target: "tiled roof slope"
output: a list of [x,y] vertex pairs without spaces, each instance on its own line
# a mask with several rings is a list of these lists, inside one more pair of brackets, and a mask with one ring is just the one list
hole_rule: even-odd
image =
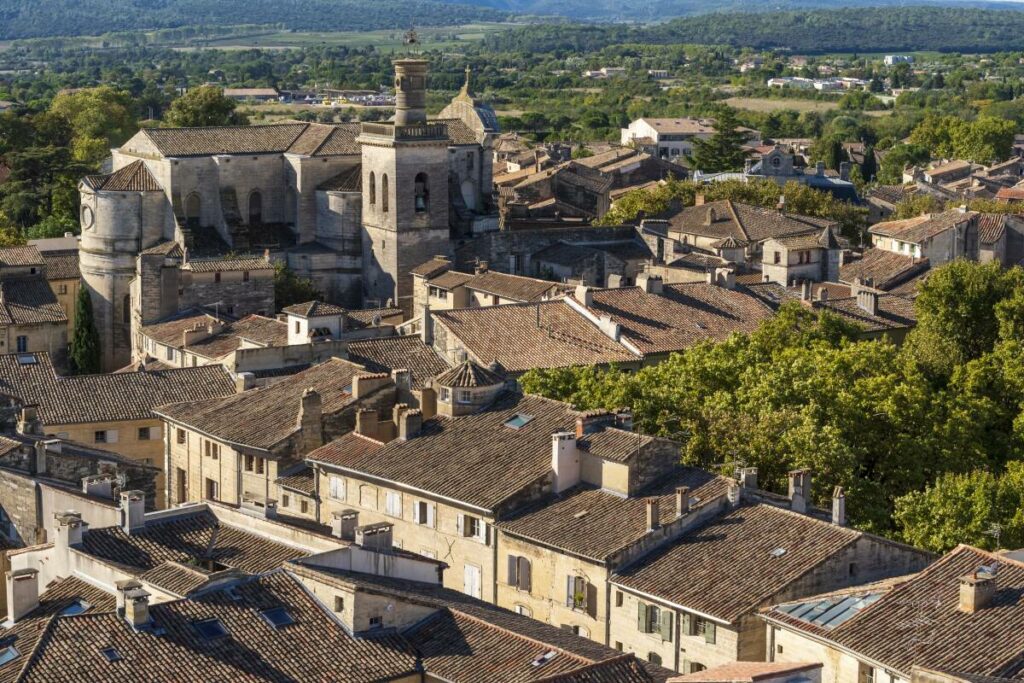
[[24,266],[43,265],[44,261],[40,251],[34,246],[13,246],[11,247],[0,248],[0,267],[17,267]]
[[6,278],[0,282],[0,324],[15,325],[46,323],[67,323],[67,318],[47,281],[40,275]]
[[162,188],[148,169],[143,161],[139,160],[129,164],[108,175],[91,175],[86,177],[84,182],[94,190],[112,192],[161,192]]
[[[914,665],[981,675],[1002,675],[1016,665],[1024,649],[1024,605],[1020,598],[1024,588],[1024,563],[967,546],[959,546],[924,570],[885,591],[877,601],[861,610],[856,616],[830,629],[808,623],[774,608],[766,613],[767,617],[881,663],[908,678]],[[998,564],[997,592],[989,605],[971,614],[959,611],[959,579],[992,564]]]
[[[766,504],[760,503],[740,507],[683,536],[679,541],[665,545],[612,577],[615,583],[656,596],[687,608],[731,622],[762,606],[791,583],[859,538],[859,532]],[[773,557],[772,551],[783,548],[784,552]]]
[[510,372],[523,372],[538,367],[549,368],[605,364],[640,360],[605,335],[561,300],[529,304],[511,304],[479,308],[447,310],[433,313],[434,320],[449,330],[479,361],[487,363],[496,360]]
[[[91,613],[61,618],[50,622],[25,672],[24,679],[58,683],[77,681],[148,681],[154,683],[179,683],[195,681],[271,682],[314,681],[339,681],[363,683],[397,679],[416,673],[416,657],[402,638],[392,635],[358,638],[348,634],[292,576],[280,571],[235,587],[236,600],[223,591],[211,591],[189,599],[150,605],[150,616],[160,630],[133,630],[117,612]],[[228,631],[228,637],[212,639],[202,637],[193,624],[209,618],[217,618]],[[260,613],[271,607],[284,607],[295,623],[274,629]],[[100,651],[114,647],[121,659],[111,664]]]
[[361,367],[344,360],[333,358],[307,370],[269,385],[221,398],[164,405],[154,411],[159,415],[229,443],[266,451],[287,438],[297,430],[297,421],[303,392],[309,388],[320,393],[323,415],[337,413],[352,402],[351,385],[354,377],[365,372]]
[[[281,321],[256,315],[250,315],[240,320],[227,322],[221,331],[198,341],[191,342],[187,347],[190,351],[211,359],[219,359],[239,348],[243,339],[265,346],[285,346],[287,342],[287,325]],[[143,335],[164,344],[178,348],[182,347],[184,333],[198,327],[205,327],[210,324],[217,324],[217,318],[203,311],[193,309],[175,318],[143,327],[141,331]]]
[[938,214],[927,214],[909,219],[879,223],[869,228],[869,233],[893,238],[902,241],[914,244],[919,244],[943,232],[972,219],[977,216],[977,212],[970,211],[964,212],[958,209],[952,209]]
[[878,314],[872,314],[860,307],[856,296],[844,299],[832,299],[822,302],[817,302],[816,305],[838,314],[862,326],[868,331],[876,331],[907,328],[913,327],[917,321],[917,315],[913,299],[895,294],[878,294]]
[[282,309],[283,313],[304,317],[312,317],[334,315],[342,315],[347,313],[347,309],[334,304],[313,300],[314,301],[305,302],[288,306]]
[[138,579],[168,591],[181,597],[187,596],[188,594],[206,584],[210,577],[211,573],[196,566],[192,566],[176,561],[168,560],[139,575]]
[[505,380],[500,375],[469,360],[462,363],[439,375],[434,379],[437,385],[454,388],[476,388],[493,386],[502,384]]
[[78,250],[60,250],[58,251],[43,252],[43,259],[45,263],[46,280],[80,279]]
[[516,301],[526,302],[538,300],[558,284],[553,282],[492,271],[488,271],[474,276],[464,284],[468,288]]
[[274,267],[265,257],[257,255],[238,255],[229,257],[219,258],[190,259],[183,264],[183,269],[195,272],[220,272],[270,270]]
[[618,551],[643,538],[649,533],[646,520],[646,498],[659,497],[659,518],[663,524],[676,519],[675,488],[688,485],[692,496],[702,504],[724,495],[728,486],[726,479],[695,468],[681,468],[675,472],[668,474],[636,495],[627,498],[586,485],[577,486],[556,497],[544,501],[498,524],[503,531],[597,561],[602,562]]
[[[530,395],[506,392],[488,410],[455,419],[436,417],[424,421],[420,434],[406,441],[396,440],[381,444],[351,433],[308,454],[307,459],[413,487],[494,511],[504,500],[550,474],[551,434],[556,431],[575,429],[576,412],[567,404]],[[517,430],[503,424],[518,414],[532,415],[533,419]]]
[[840,268],[839,281],[852,284],[856,278],[866,281],[870,279],[874,288],[886,291],[912,277],[916,274],[929,268],[929,259],[918,258],[878,248],[873,248],[865,251],[860,259],[843,264]]
[[[838,225],[832,220],[792,214],[727,200],[720,200],[702,205],[685,208],[669,218],[670,230],[716,238],[725,238],[731,236],[742,242],[759,242],[766,239],[783,237],[808,232],[819,233],[823,228]],[[713,215],[714,221],[708,221]]]
[[390,372],[396,369],[409,369],[412,388],[417,390],[422,388],[428,380],[448,370],[449,366],[430,346],[425,345],[419,335],[403,335],[348,342],[348,356],[350,361],[365,366],[369,372]]
[[[56,375],[46,353],[31,354],[0,354],[0,394],[15,397],[26,403],[39,404],[39,418],[48,426],[93,422],[108,422],[150,419],[154,417],[152,408],[169,402],[194,401],[235,394],[235,385],[227,371],[220,365],[141,372],[86,375],[62,377]],[[24,364],[19,359],[29,357],[35,360],[33,364]]]

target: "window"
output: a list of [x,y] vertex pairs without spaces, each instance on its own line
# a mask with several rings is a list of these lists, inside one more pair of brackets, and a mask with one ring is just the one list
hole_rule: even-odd
[[376,204],[376,195],[375,176],[374,172],[371,171],[369,175],[369,180],[368,184],[369,192],[369,204],[372,206]]
[[619,607],[623,606],[624,597],[622,591],[616,591],[615,596],[615,607]]
[[181,468],[176,468],[176,503],[185,502],[187,498],[187,474],[185,470]]
[[389,210],[389,181],[388,177],[385,173],[382,177],[381,191],[382,189],[382,199],[381,203],[383,212],[387,213]]
[[715,644],[716,640],[716,624],[709,620],[698,617],[690,617],[690,628],[688,631],[689,635],[703,636],[706,643],[711,644]]
[[250,272],[248,271],[243,271],[242,278],[243,278],[243,282],[248,282],[250,278]]
[[441,387],[439,394],[440,400],[446,403],[450,401],[450,390],[445,387]]
[[100,650],[101,654],[109,663],[113,663],[121,660],[122,658],[119,652],[114,648],[107,648]]
[[243,466],[244,470],[250,472],[254,470],[254,465],[255,457],[251,455],[245,455],[243,461]]
[[471,403],[472,399],[472,393],[468,390],[463,389],[459,389],[457,392],[456,399],[457,403],[463,404],[467,404]]
[[416,501],[413,506],[413,519],[414,523],[433,528],[435,524],[435,504],[425,501]]
[[184,429],[178,428],[176,430],[176,444],[186,444],[186,433]]
[[300,513],[304,514],[308,514],[308,501],[303,499],[304,500],[300,500]]
[[151,439],[150,427],[141,427],[136,431],[138,431],[137,440],[142,441],[147,441]]
[[458,530],[461,536],[468,538],[474,538],[482,542],[486,543],[487,529],[487,524],[475,516],[460,514],[457,520]]
[[515,613],[523,616],[532,617],[532,610],[528,607],[524,605],[520,604],[515,604],[514,609]]
[[104,430],[99,430],[94,432],[94,443],[107,443],[107,432]]
[[775,251],[773,255],[773,263],[776,264],[780,264],[781,262],[781,252]]
[[638,616],[637,627],[640,632],[659,635],[663,641],[671,642],[673,629],[673,613],[657,606],[638,602]]
[[475,598],[481,598],[481,567],[467,563],[464,566],[464,593]]
[[863,663],[858,663],[858,683],[876,683],[875,668]]
[[429,286],[429,293],[432,298],[443,300],[447,300],[448,295],[448,291],[435,286]]
[[387,515],[394,517],[401,518],[402,516],[402,499],[400,493],[392,491],[386,492],[385,504],[385,511]]
[[857,567],[856,563],[852,562],[848,566],[848,574],[852,577],[856,576],[857,572]]
[[192,625],[199,636],[207,640],[213,640],[225,637],[228,635],[227,629],[219,619],[209,619],[195,622]]
[[507,558],[507,584],[521,590],[529,592],[531,588],[531,564],[528,558],[519,556],[509,555]]
[[570,575],[567,577],[566,600],[566,606],[583,611],[593,618],[596,618],[598,602],[597,589],[594,585],[587,581],[585,577],[576,575]]
[[262,611],[261,615],[273,628],[278,629],[295,623],[294,619],[288,611],[283,607],[276,607]]
[[206,457],[216,460],[219,458],[219,452],[220,448],[219,444],[214,443],[208,440],[204,441],[204,450]]
[[372,629],[381,628],[383,625],[383,618],[379,615],[369,617],[369,628]]
[[345,602],[343,596],[335,596],[334,601],[334,611],[339,613],[344,611]]
[[[256,457],[254,462],[256,474],[264,474],[265,468],[265,463],[264,458]],[[219,445],[217,449],[219,452]]]
[[338,500],[345,500],[346,496],[346,487],[344,478],[336,476],[329,476],[329,497]]
[[504,426],[517,430],[523,427],[534,419],[532,415],[522,414],[517,414],[505,422],[504,421]]
[[429,191],[428,178],[427,174],[421,172],[415,176],[414,183],[414,212],[421,213],[428,211],[429,205]]
[[649,652],[647,658],[650,663],[661,666],[662,662],[662,657],[657,653],[653,652]]
[[17,352],[22,353],[27,352],[27,336],[17,336],[16,341],[16,348]]
[[166,360],[173,361],[174,357],[174,351],[173,347],[167,346],[169,347],[165,347],[165,354]]
[[218,271],[214,273],[214,282],[217,283],[221,282],[221,272]]
[[205,481],[206,497],[208,499],[216,500],[219,499],[219,483],[212,479],[207,478]]
[[68,292],[67,285],[65,284],[60,284],[58,290],[59,294],[67,294]]
[[282,494],[281,501],[282,507],[286,508],[290,506],[290,499],[288,494]]

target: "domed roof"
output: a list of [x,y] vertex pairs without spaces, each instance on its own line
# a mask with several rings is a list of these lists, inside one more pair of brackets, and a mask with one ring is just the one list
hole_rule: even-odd
[[498,386],[504,383],[504,378],[495,372],[481,366],[471,360],[467,360],[438,376],[434,379],[435,383],[445,387],[454,388],[478,388]]

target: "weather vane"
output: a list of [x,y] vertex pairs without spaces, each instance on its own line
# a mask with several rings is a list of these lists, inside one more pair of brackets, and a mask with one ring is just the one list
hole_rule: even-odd
[[417,33],[415,29],[411,27],[405,34],[404,39],[405,44],[410,45],[415,45],[419,43],[419,38]]

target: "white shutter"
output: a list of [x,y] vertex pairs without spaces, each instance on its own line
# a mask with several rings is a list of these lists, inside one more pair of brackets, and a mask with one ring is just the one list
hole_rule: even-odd
[[436,505],[433,503],[426,503],[426,525],[431,528],[435,528],[435,513]]
[[574,582],[575,577],[571,576],[567,576],[566,593],[566,604],[568,607],[572,607],[574,603]]
[[482,519],[480,519],[478,525],[478,534],[477,539],[482,543],[486,545],[490,543],[489,542],[490,526]]
[[462,513],[457,513],[457,532],[461,537],[464,533],[465,520],[464,519],[465,515]]
[[118,430],[106,430],[106,443],[118,443]]
[[422,503],[416,500],[413,504],[413,522],[417,524],[421,524],[420,513],[420,507]]

